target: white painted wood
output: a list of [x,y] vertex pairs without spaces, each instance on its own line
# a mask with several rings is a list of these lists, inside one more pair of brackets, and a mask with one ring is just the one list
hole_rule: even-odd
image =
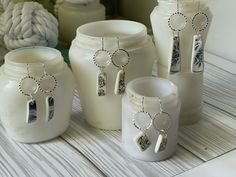
[[79,176],[83,177],[92,176],[103,176],[103,174],[90,162],[83,156],[60,138],[47,142],[39,144],[23,144],[17,143],[11,140],[6,136],[5,132],[0,125],[0,176],[3,177],[19,177],[32,176],[45,177],[64,176],[62,177]]
[[208,162],[203,164],[198,167],[194,169],[179,175],[176,176],[179,177],[235,177],[236,175],[236,170],[235,172],[236,164],[236,150],[233,151],[228,153],[227,154]]

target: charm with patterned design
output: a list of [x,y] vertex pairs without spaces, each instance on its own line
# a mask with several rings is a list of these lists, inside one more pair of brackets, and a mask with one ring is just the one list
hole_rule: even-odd
[[149,148],[151,144],[150,140],[149,140],[147,135],[145,133],[141,132],[134,138],[134,141],[140,151],[142,151],[142,152]]
[[35,122],[37,119],[37,105],[35,100],[32,99],[28,101],[27,104],[27,113],[26,122],[29,124]]
[[97,83],[98,81],[97,86],[97,95],[100,96],[105,96],[106,94],[107,79],[106,73],[102,72],[99,72],[98,76],[98,80]]
[[47,116],[46,116],[49,122],[54,116],[54,98],[51,96],[47,96],[46,99],[46,108],[49,109],[45,112],[47,112]]
[[117,75],[115,86],[115,93],[116,95],[123,94],[125,91],[125,74],[124,70],[120,70]]
[[156,144],[155,149],[155,153],[157,153],[165,150],[166,149],[167,141],[167,135],[164,130],[163,130],[159,132],[159,134]]
[[181,61],[180,46],[180,40],[179,35],[175,35],[173,38],[172,42],[171,53],[170,70],[169,68],[170,73],[175,73],[180,71],[181,69]]
[[192,59],[191,57],[191,71],[194,72],[203,72],[204,70],[204,51],[203,42],[200,34],[196,35],[194,35],[193,40]]

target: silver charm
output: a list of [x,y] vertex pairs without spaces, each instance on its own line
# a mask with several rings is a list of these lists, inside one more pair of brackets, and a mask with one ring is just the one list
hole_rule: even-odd
[[[180,42],[180,38],[179,34],[186,26],[187,22],[187,18],[184,14],[179,11],[179,0],[177,0],[177,12],[173,13],[169,18],[168,21],[168,25],[171,30],[172,30],[173,36],[171,44],[171,55],[168,68],[169,73],[173,74],[181,71],[181,57]],[[178,19],[178,23],[177,21],[176,19]]]
[[[193,45],[192,49],[191,66],[191,71],[194,73],[200,73],[204,71],[204,45],[201,34],[200,33],[206,30],[209,24],[209,19],[207,15],[203,12],[201,12],[199,11],[200,7],[200,2],[199,0],[198,11],[194,16],[192,20],[192,27],[195,31],[196,33],[197,34],[193,36]],[[201,21],[200,25],[199,22],[199,21]]]
[[19,91],[24,95],[28,97],[28,100],[26,106],[26,123],[30,124],[31,123],[35,122],[37,119],[37,104],[35,99],[33,98],[34,96],[37,92],[39,88],[39,86],[38,82],[34,77],[30,76],[29,71],[29,64],[27,64],[27,73],[28,75],[21,79],[21,80],[19,84]]
[[39,82],[39,87],[40,91],[46,94],[46,117],[48,122],[52,120],[54,116],[55,108],[55,101],[53,95],[53,93],[57,87],[57,80],[55,76],[50,74],[47,74],[46,71],[45,64],[43,64],[44,70],[44,74],[40,77]]
[[181,61],[180,46],[180,40],[179,35],[175,35],[173,38],[172,42],[171,53],[171,59],[170,70],[169,68],[170,72],[171,73],[180,72],[181,70]]
[[192,56],[191,61],[191,71],[194,72],[203,72],[204,70],[204,51],[203,42],[200,34],[196,35],[194,35],[193,40]]
[[155,115],[153,121],[153,125],[154,129],[158,132],[158,136],[157,141],[155,147],[155,153],[157,153],[165,150],[167,145],[168,135],[168,131],[171,125],[171,119],[170,115],[166,112],[163,111],[162,107],[162,103],[159,97],[160,111],[160,112]]
[[123,94],[125,91],[125,74],[124,67],[127,66],[130,60],[130,56],[128,52],[124,49],[121,49],[120,46],[119,41],[119,37],[118,40],[118,50],[115,51],[112,55],[112,61],[113,65],[119,69],[116,80],[115,84],[115,88],[114,93],[117,95]]
[[134,142],[140,151],[142,152],[149,148],[151,144],[151,142],[148,137],[146,133],[147,131],[152,125],[153,119],[152,121],[151,115],[147,112],[144,111],[144,96],[142,99],[142,110],[136,113],[133,118],[132,121],[135,128],[141,131],[139,134],[134,137]]
[[105,96],[106,94],[107,80],[107,76],[105,72],[104,71],[105,67],[107,67],[111,62],[111,55],[108,51],[104,49],[104,40],[102,37],[102,49],[96,51],[93,57],[93,61],[95,65],[99,68],[100,71],[98,72],[97,81],[97,96]]

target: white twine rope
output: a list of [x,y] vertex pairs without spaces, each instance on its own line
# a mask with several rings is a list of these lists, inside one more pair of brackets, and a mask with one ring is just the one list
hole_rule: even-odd
[[4,38],[3,39],[6,47],[9,50],[15,49],[20,47],[33,46],[37,45],[55,47],[58,41],[58,23],[56,18],[50,13],[40,4],[36,2],[26,2],[14,4],[11,0],[1,0],[1,4],[4,11],[0,18],[0,39]]

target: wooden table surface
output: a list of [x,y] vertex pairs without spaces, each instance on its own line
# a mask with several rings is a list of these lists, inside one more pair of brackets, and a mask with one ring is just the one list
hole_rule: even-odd
[[[192,169],[210,160],[218,157],[236,148],[236,75],[215,66],[207,62],[205,70],[204,91],[203,115],[201,121],[195,125],[182,127],[180,128],[178,149],[175,155],[171,158],[165,161],[159,162],[144,162],[131,159],[122,151],[121,136],[121,131],[104,131],[92,128],[84,121],[78,97],[76,95],[74,100],[70,126],[64,134],[54,140],[39,144],[22,144],[14,142],[8,138],[2,126],[0,126],[0,177],[14,176],[18,177],[31,176],[43,177],[72,176],[84,176],[88,177],[99,176],[110,176],[119,177],[126,176],[131,177],[135,176],[142,177],[157,177],[162,176],[167,177],[176,175]],[[211,53],[206,57],[212,57]]]

